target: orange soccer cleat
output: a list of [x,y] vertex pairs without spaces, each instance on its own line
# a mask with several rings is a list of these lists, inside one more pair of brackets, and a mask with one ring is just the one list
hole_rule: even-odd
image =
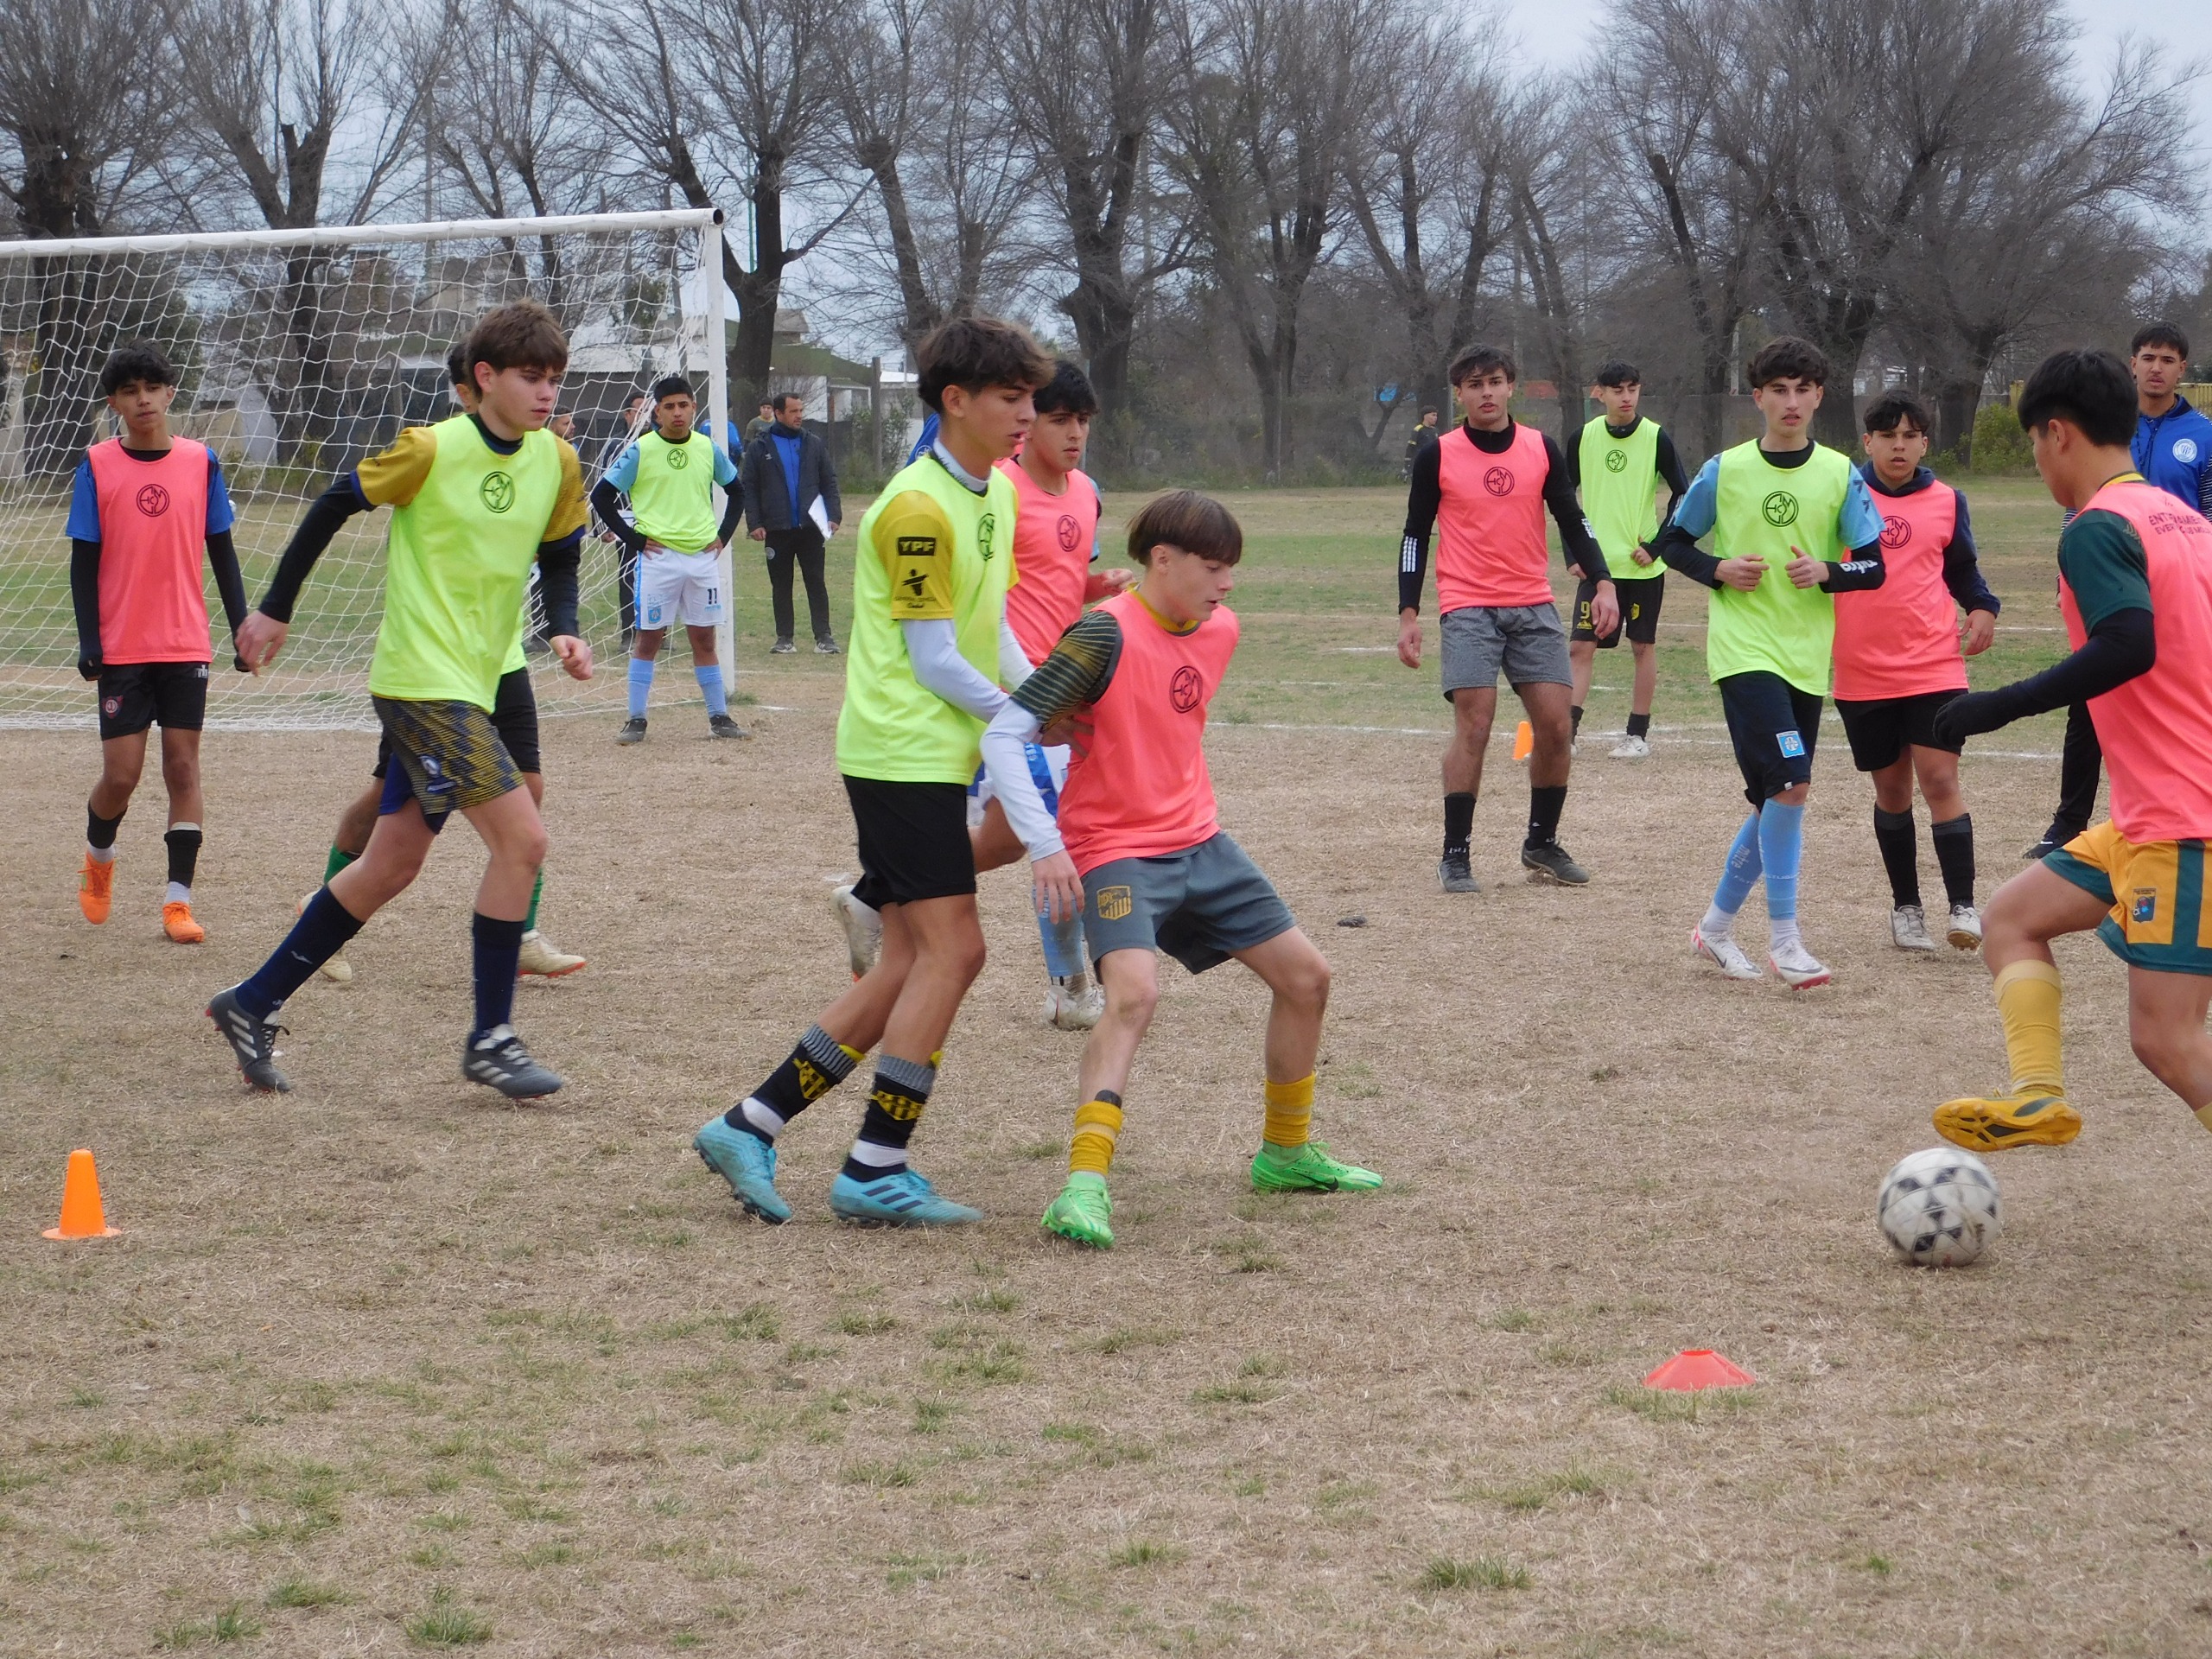
[[104,862],[94,859],[88,851],[86,855],[80,880],[79,906],[86,920],[95,925],[104,924],[110,915],[115,866],[113,859]]
[[162,910],[163,931],[171,941],[181,944],[199,944],[205,941],[206,930],[193,916],[188,904],[181,901],[165,902]]

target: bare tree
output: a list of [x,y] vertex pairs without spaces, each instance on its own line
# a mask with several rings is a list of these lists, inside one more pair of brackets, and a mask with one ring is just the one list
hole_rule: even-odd
[[1587,385],[1583,346],[1586,261],[1592,256],[1582,234],[1582,215],[1592,194],[1589,146],[1584,137],[1580,103],[1565,83],[1547,79],[1533,83],[1522,95],[1518,117],[1512,124],[1519,153],[1514,157],[1512,176],[1514,235],[1530,289],[1530,312],[1559,389],[1562,444],[1571,442],[1582,424],[1583,388]]

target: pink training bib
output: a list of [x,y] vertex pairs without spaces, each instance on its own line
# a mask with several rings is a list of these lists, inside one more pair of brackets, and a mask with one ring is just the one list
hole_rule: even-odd
[[102,655],[109,664],[212,661],[209,620],[200,578],[207,519],[208,450],[195,441],[179,437],[159,460],[143,461],[126,454],[118,439],[93,445],[86,453],[97,494],[101,537],[99,594]]
[[1463,425],[1439,440],[1441,498],[1436,567],[1440,612],[1473,607],[1521,607],[1551,603],[1542,496],[1549,469],[1542,434],[1527,424],[1516,424],[1513,444],[1503,454],[1489,455],[1476,448]]
[[1943,556],[1956,527],[1958,496],[1952,487],[1939,482],[1900,498],[1872,493],[1883,520],[1881,543],[1885,575],[1882,588],[1835,595],[1834,696],[1846,701],[1894,698],[1966,688],[1969,683],[1957,634],[1957,607],[1943,579]]

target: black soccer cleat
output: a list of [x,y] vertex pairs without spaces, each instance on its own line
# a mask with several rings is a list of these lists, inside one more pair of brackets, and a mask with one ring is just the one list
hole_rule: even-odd
[[502,1025],[465,1045],[461,1068],[464,1079],[493,1088],[509,1099],[532,1099],[553,1095],[563,1087],[563,1079],[534,1060],[509,1026]]
[[276,1056],[275,1037],[285,1028],[270,1020],[256,1018],[240,1005],[234,987],[219,993],[211,1000],[205,1011],[230,1046],[247,1084],[260,1092],[289,1092],[292,1085],[274,1063]]
[[2023,855],[2027,861],[2041,861],[2063,848],[2066,844],[2084,831],[2059,822],[2054,822],[2037,840],[2027,848]]
[[626,719],[613,741],[619,745],[626,746],[641,743],[646,739],[647,721],[645,717],[633,716]]
[[709,734],[714,739],[747,739],[752,734],[726,713],[709,716]]
[[1534,845],[1524,844],[1521,853],[1521,862],[1530,872],[1532,880],[1570,886],[1586,885],[1590,879],[1587,872],[1573,859],[1556,840]]
[[1464,854],[1447,854],[1441,858],[1438,868],[1439,880],[1442,891],[1448,893],[1468,893],[1480,892],[1480,886],[1471,874],[1470,855]]

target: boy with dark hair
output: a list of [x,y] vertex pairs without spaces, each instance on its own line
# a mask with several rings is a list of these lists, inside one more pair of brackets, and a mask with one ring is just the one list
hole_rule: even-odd
[[[1751,810],[1735,836],[1712,903],[1692,934],[1693,948],[1732,979],[1758,980],[1761,973],[1732,936],[1735,918],[1752,886],[1764,876],[1770,927],[1770,963],[1793,989],[1828,983],[1830,973],[1803,945],[1796,912],[1805,809],[1835,631],[1835,594],[1882,586],[1882,524],[1865,481],[1843,454],[1811,441],[1810,423],[1823,397],[1828,363],[1810,342],[1784,335],[1760,349],[1748,368],[1753,397],[1765,421],[1764,435],[1706,461],[1657,542],[1667,564],[1713,590],[1708,617],[1708,669],[1719,692]],[[1715,542],[1711,554],[1695,545],[1709,534]]]
[[168,798],[168,885],[162,912],[165,936],[177,944],[200,944],[206,932],[191,912],[191,887],[202,842],[203,801],[199,760],[212,654],[200,567],[203,549],[213,569],[233,643],[246,609],[232,531],[234,517],[218,459],[206,446],[171,433],[168,419],[180,378],[167,356],[148,344],[131,344],[113,352],[102,371],[100,388],[122,435],[92,446],[76,471],[66,530],[71,542],[71,586],[82,678],[97,682],[103,769],[87,802],[86,850],[80,875],[79,907],[87,922],[104,925],[111,912],[117,831],[143,772],[149,728],[158,721],[162,729],[162,772]]
[[2205,1025],[2212,995],[2212,908],[2204,904],[2206,841],[2212,838],[2212,524],[2150,482],[2132,463],[2135,395],[2126,366],[2104,352],[2066,351],[2047,359],[2027,380],[2017,410],[2052,499],[2070,514],[2058,546],[2061,607],[2073,654],[2026,681],[1953,700],[1937,716],[1937,731],[1950,741],[2067,705],[2086,702],[2111,766],[2111,817],[2011,879],[1990,899],[1984,945],[2011,1064],[2010,1090],[1999,1097],[1954,1099],[1936,1110],[1934,1125],[1948,1141],[1982,1151],[2070,1142],[2082,1121],[2064,1096],[2061,1034],[2062,988],[2050,941],[2091,929],[2127,964],[2129,1037],[2136,1057],[2212,1129],[2212,1041]]
[[1972,822],[1958,784],[1958,748],[1936,739],[1934,721],[1942,707],[1967,690],[1966,658],[1988,648],[2001,605],[1980,576],[1966,498],[1925,467],[1930,423],[1926,408],[1908,394],[1893,389],[1878,398],[1863,415],[1866,459],[1858,469],[1880,515],[1885,581],[1879,589],[1840,594],[1835,602],[1834,695],[1856,767],[1874,781],[1874,834],[1892,890],[1892,942],[1903,950],[1935,951],[1921,899],[1912,798],[1916,778],[1930,811],[1932,837],[1949,911],[1945,938],[1956,950],[1979,949],[1982,927],[1974,904],[1975,871]]
[[[742,739],[749,734],[728,715],[726,683],[715,636],[728,603],[720,553],[735,531],[743,506],[735,463],[696,423],[698,405],[690,380],[674,373],[654,383],[652,428],[624,450],[592,490],[591,502],[606,528],[637,561],[637,622],[628,663],[627,716],[615,740],[619,745],[637,745],[647,737],[647,709],[659,651],[671,623],[683,622],[694,660],[694,675],[706,702],[711,739]],[[727,491],[721,521],[715,519],[712,491],[719,485]],[[626,495],[631,513],[620,511]]]
[[[1128,550],[1142,572],[1137,585],[1083,616],[995,716],[982,739],[985,760],[999,800],[1032,858],[1039,912],[1082,915],[1106,992],[1106,1008],[1083,1053],[1068,1183],[1041,1218],[1046,1231],[1101,1249],[1113,1243],[1107,1184],[1131,1068],[1158,1003],[1156,952],[1164,950],[1196,974],[1234,957],[1258,974],[1274,995],[1264,1044],[1264,1135],[1249,1177],[1260,1192],[1373,1191],[1382,1181],[1373,1172],[1338,1162],[1309,1138],[1315,1066],[1331,972],[1267,878],[1220,826],[1203,747],[1209,704],[1239,640],[1238,620],[1225,604],[1242,553],[1242,528],[1217,501],[1179,490],[1148,503],[1128,528]],[[1047,728],[1072,720],[1086,728],[1055,816],[1039,790],[1025,752]]]
[[1415,461],[1422,447],[1439,439],[1438,410],[1435,406],[1424,406],[1420,410],[1416,423],[1407,440],[1402,467],[1402,477],[1410,480]]
[[1479,891],[1471,867],[1471,823],[1502,672],[1520,697],[1534,730],[1529,826],[1520,860],[1534,878],[1580,887],[1590,878],[1556,839],[1571,766],[1573,679],[1565,632],[1549,588],[1543,519],[1548,506],[1559,528],[1567,568],[1592,586],[1591,617],[1598,634],[1611,632],[1619,615],[1609,567],[1576,501],[1564,456],[1550,436],[1514,422],[1509,408],[1518,372],[1510,353],[1478,345],[1460,353],[1449,371],[1465,421],[1415,457],[1400,559],[1399,660],[1411,669],[1421,665],[1421,634],[1419,610],[1432,531],[1441,529],[1437,563],[1444,696],[1452,704],[1454,731],[1443,760],[1445,833],[1438,879],[1446,893]]
[[[1656,640],[1665,586],[1665,569],[1649,544],[1685,492],[1688,483],[1671,437],[1661,426],[1640,416],[1641,377],[1634,364],[1612,359],[1599,367],[1590,391],[1604,412],[1586,423],[1567,458],[1570,481],[1579,491],[1583,511],[1612,575],[1619,617],[1610,633],[1596,630],[1592,613],[1598,584],[1586,577],[1578,588],[1569,650],[1573,678],[1572,731],[1578,736],[1598,651],[1616,648],[1625,633],[1633,659],[1630,711],[1623,741],[1611,751],[1613,759],[1646,759],[1656,677]],[[1655,483],[1663,483],[1669,493],[1666,514],[1656,512]]]
[[[2212,518],[2212,421],[2177,394],[2188,371],[2190,344],[2182,329],[2163,321],[2142,327],[2133,339],[2128,366],[2137,393],[2137,422],[2130,448],[2134,467],[2149,482]],[[2069,708],[2062,760],[2061,796],[2051,825],[2026,854],[2031,859],[2044,858],[2087,828],[2094,814],[2103,762],[2096,733],[2085,704]]]
[[[513,643],[507,654],[491,711],[491,721],[516,764],[524,785],[542,810],[543,791],[537,712],[524,638],[531,623],[527,596]],[[378,820],[391,757],[389,736],[380,735],[377,759],[366,789],[342,810],[326,861],[325,883],[363,854]],[[587,958],[561,950],[543,937],[537,924],[545,880],[541,868],[533,885],[518,960],[518,975],[559,978],[588,966]],[[474,411],[479,402],[467,361],[467,341],[461,339],[449,347],[446,361],[451,397],[464,413]],[[350,983],[355,976],[343,952],[324,960],[318,970],[324,978],[339,984]],[[314,895],[310,894],[299,904],[302,913]]]
[[1007,538],[1019,512],[1014,483],[993,464],[1014,452],[1033,418],[1033,393],[1052,378],[1052,366],[1024,329],[994,319],[966,317],[941,325],[919,346],[921,397],[942,417],[937,446],[887,483],[860,525],[849,667],[836,740],[837,761],[855,818],[861,877],[855,896],[882,918],[882,947],[874,965],[817,1018],[784,1062],[747,1096],[701,1128],[692,1144],[752,1215],[775,1224],[792,1213],[774,1185],[778,1138],[795,1116],[842,1081],[879,1042],[882,1048],[858,1136],[830,1192],[830,1209],[841,1218],[869,1224],[930,1226],[976,1222],[981,1212],[942,1198],[909,1162],[907,1147],[931,1094],[947,1033],[985,957],[966,804],[982,731],[1029,666],[1005,618],[1005,593],[1014,575]]
[[391,506],[384,613],[368,679],[372,700],[392,751],[378,817],[365,852],[310,899],[287,938],[252,976],[214,996],[207,1007],[251,1087],[282,1091],[290,1085],[274,1064],[275,1014],[296,988],[417,875],[451,811],[466,815],[490,853],[472,920],[475,1015],[461,1059],[462,1076],[517,1099],[552,1094],[563,1081],[531,1058],[510,1024],[524,920],[547,842],[537,804],[492,718],[534,561],[540,564],[551,652],[574,678],[591,677],[591,649],[576,634],[577,563],[587,518],[579,461],[570,446],[543,429],[556,405],[569,349],[556,321],[544,306],[528,301],[503,305],[480,319],[467,345],[480,406],[428,428],[405,428],[391,448],[343,475],[314,503],[292,538],[262,606],[239,629],[240,653],[257,669],[282,651],[298,593],[315,563],[349,516]]

